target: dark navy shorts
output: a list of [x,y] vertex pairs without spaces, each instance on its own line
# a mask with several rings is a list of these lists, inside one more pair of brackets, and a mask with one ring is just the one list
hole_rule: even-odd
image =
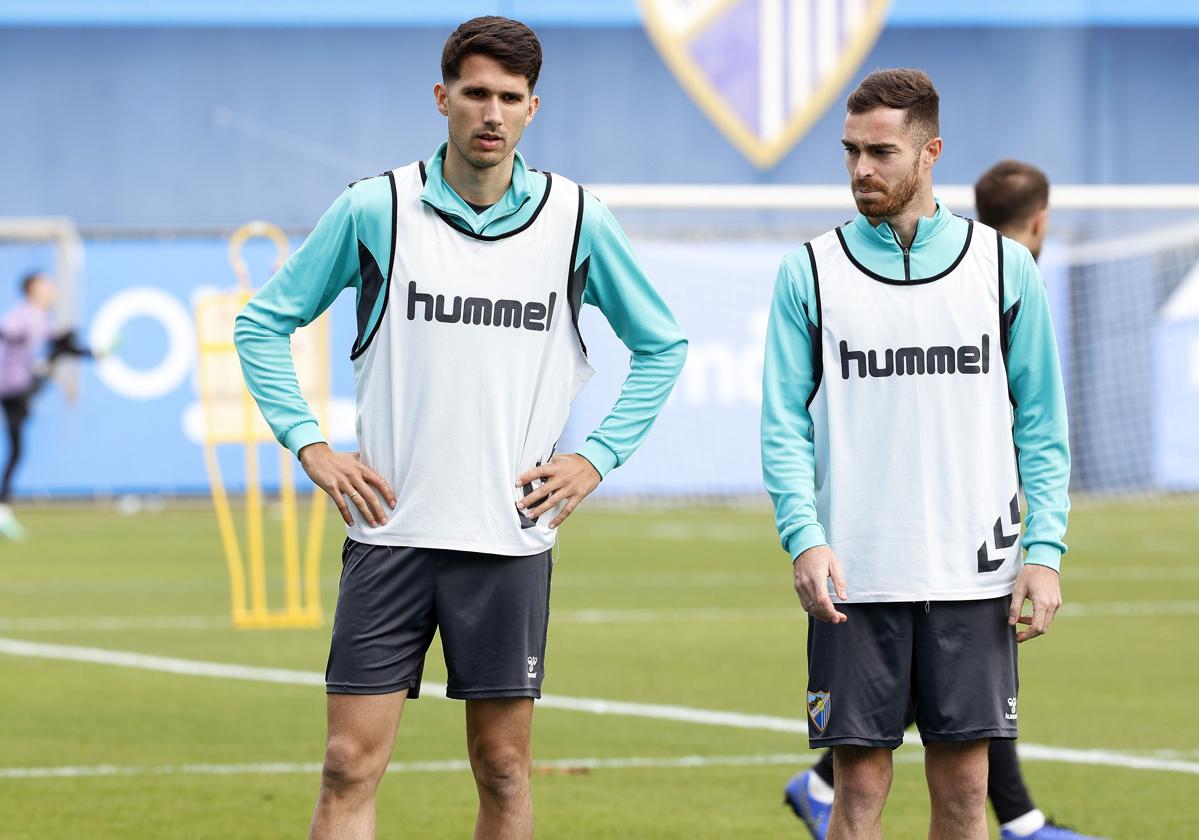
[[807,705],[810,747],[817,748],[839,745],[896,748],[902,743],[909,706],[924,742],[954,742],[1016,738],[1018,684],[1016,631],[1007,624],[1010,596],[982,600],[905,603],[837,604],[849,620],[836,625],[809,619]]
[[550,550],[532,556],[504,556],[451,550],[368,545],[347,539],[343,549],[343,565],[326,676],[328,694],[382,694],[408,689],[410,698],[418,697],[426,653],[437,630],[440,634],[448,673],[447,696],[459,699],[540,697],[544,671],[552,561]]

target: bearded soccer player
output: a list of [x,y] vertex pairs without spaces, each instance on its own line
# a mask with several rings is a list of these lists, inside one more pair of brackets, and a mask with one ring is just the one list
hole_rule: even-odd
[[[237,320],[236,339],[248,384],[280,442],[294,451],[309,476],[333,498],[348,527],[327,673],[328,731],[324,768],[311,837],[361,838],[375,834],[375,792],[388,763],[405,701],[418,695],[426,650],[439,629],[446,659],[449,697],[465,700],[467,749],[479,796],[475,837],[531,838],[533,822],[530,789],[532,712],[544,678],[552,547],[557,529],[610,470],[624,462],[645,438],[682,368],[687,345],[673,317],[639,266],[619,226],[601,203],[565,178],[530,169],[515,147],[539,108],[534,90],[541,64],[541,44],[528,26],[504,18],[483,16],[462,24],[445,43],[435,105],[448,120],[448,140],[430,158],[351,185],[317,224],[306,242],[254,298]],[[330,450],[298,390],[289,352],[289,333],[313,320],[350,286],[357,296],[357,337],[351,352],[356,384],[358,452],[352,455]],[[575,454],[554,451],[572,400],[591,373],[577,319],[583,302],[597,306],[632,353],[630,374],[613,409]]]
[[[842,144],[858,216],[787,256],[779,272],[767,336],[762,427],[763,468],[783,545],[793,559],[795,588],[809,617],[807,699],[810,747],[834,749],[834,792],[828,838],[881,838],[881,815],[892,776],[891,751],[901,745],[909,705],[925,745],[925,766],[931,801],[930,838],[984,839],[989,742],[1017,737],[1017,644],[1045,634],[1061,601],[1058,573],[1068,512],[1069,455],[1063,386],[1044,288],[1029,250],[985,225],[952,215],[933,195],[932,171],[942,151],[938,96],[928,75],[916,70],[881,70],[869,75],[849,97]],[[1027,498],[1026,532],[1021,542],[1020,492]]]
[[[1036,167],[1020,161],[1004,160],[989,168],[974,185],[977,220],[1027,248],[1035,260],[1039,258],[1048,227],[1049,207],[1049,183],[1044,173]],[[1001,840],[1098,840],[1053,821],[1035,806],[1023,778],[1014,740],[992,739],[988,752],[988,796],[1001,829]],[[828,748],[813,767],[794,776],[785,787],[785,801],[802,821],[816,840],[826,840],[835,782],[832,750]],[[914,723],[914,713],[909,709],[905,725]]]

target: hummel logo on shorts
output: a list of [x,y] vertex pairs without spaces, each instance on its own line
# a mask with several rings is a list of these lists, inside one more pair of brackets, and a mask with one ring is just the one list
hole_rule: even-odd
[[528,671],[528,678],[536,678],[537,674],[537,665],[539,661],[538,657],[531,656],[527,657]]

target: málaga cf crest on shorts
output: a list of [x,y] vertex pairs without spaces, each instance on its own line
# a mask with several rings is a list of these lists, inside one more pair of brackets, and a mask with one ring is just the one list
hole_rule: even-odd
[[663,59],[690,95],[733,144],[758,168],[770,168],[791,148],[847,84],[881,33],[889,0],[640,0],[646,28]]
[[828,723],[831,705],[831,697],[830,692],[822,691],[813,692],[809,691],[807,697],[808,716],[812,724],[819,733],[823,733]]

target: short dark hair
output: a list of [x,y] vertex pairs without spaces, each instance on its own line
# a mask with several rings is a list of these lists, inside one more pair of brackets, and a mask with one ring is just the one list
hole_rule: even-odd
[[542,61],[542,49],[536,34],[526,25],[518,21],[498,16],[479,16],[460,24],[444,43],[441,64],[443,80],[446,84],[458,80],[462,61],[471,55],[480,54],[493,58],[511,73],[524,75],[532,92],[538,79]]
[[848,97],[847,109],[850,114],[858,114],[885,107],[905,111],[905,127],[916,125],[921,129],[924,143],[939,135],[939,96],[929,76],[923,70],[906,68],[876,70],[868,75]]
[[45,276],[45,272],[36,270],[28,272],[21,278],[20,285],[22,295],[28,297],[31,289],[36,280]]
[[979,222],[995,228],[1001,228],[1011,224],[1023,222],[1049,205],[1049,182],[1044,173],[1034,165],[1014,160],[1004,160],[994,165],[981,176],[974,186],[976,211]]

